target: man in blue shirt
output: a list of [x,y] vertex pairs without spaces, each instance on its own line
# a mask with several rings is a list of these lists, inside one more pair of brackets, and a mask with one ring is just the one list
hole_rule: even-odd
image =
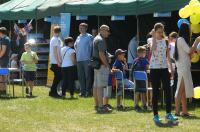
[[92,45],[93,40],[93,36],[87,32],[88,25],[85,23],[81,23],[79,26],[79,30],[80,34],[77,38],[75,42],[75,46],[76,54],[77,64],[78,76],[80,84],[81,89],[80,92],[80,96],[88,96],[90,93],[91,92],[90,83],[91,78],[90,77],[90,70],[88,65],[90,61],[91,57]]

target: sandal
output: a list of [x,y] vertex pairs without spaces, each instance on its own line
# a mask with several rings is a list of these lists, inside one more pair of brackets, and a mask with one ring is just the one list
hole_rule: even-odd
[[190,117],[190,114],[188,113],[181,113],[181,116],[184,117]]
[[175,116],[180,117],[182,115],[179,113],[175,113]]

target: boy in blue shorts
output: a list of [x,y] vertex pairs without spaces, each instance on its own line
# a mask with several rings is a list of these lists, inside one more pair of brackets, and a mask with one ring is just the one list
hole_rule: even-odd
[[[33,85],[34,87],[35,74],[37,67],[36,69],[36,64],[38,61],[38,57],[35,51],[34,53],[31,49],[31,44],[27,42],[27,43],[24,44],[25,52],[22,54],[21,59],[21,63],[23,64],[24,76],[26,83],[26,93],[31,95],[29,96],[32,97]],[[29,91],[28,87],[30,87],[30,92],[27,91]]]
[[[134,100],[135,102],[135,107],[134,105],[135,110],[139,111],[140,109],[141,111],[141,107],[139,105],[139,98],[141,98],[142,103],[144,111],[145,110],[147,110],[146,101],[146,89],[147,91],[146,85],[146,81],[140,80],[136,80],[135,83],[136,81],[135,94]],[[143,46],[139,46],[137,49],[138,57],[134,59],[133,68],[132,66],[132,71],[145,71],[146,73],[146,69],[148,68],[149,63],[147,59],[145,58],[146,56],[146,48]]]

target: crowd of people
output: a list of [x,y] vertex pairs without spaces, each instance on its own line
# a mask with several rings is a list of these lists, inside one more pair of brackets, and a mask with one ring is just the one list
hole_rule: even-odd
[[[114,55],[108,54],[106,40],[110,34],[110,29],[108,25],[103,25],[99,28],[99,32],[93,29],[92,34],[87,33],[88,25],[82,22],[79,26],[80,35],[75,40],[71,37],[66,37],[63,42],[60,37],[61,29],[59,26],[55,26],[53,32],[54,34],[50,41],[50,59],[51,69],[54,74],[54,79],[48,96],[66,98],[66,92],[69,91],[71,98],[74,98],[75,84],[75,80],[79,79],[80,87],[79,97],[87,97],[93,95],[95,104],[95,110],[99,113],[107,113],[112,112],[113,107],[109,103],[109,98],[111,97],[113,85],[113,81],[117,73],[122,73],[122,80],[117,81],[117,110],[123,110],[124,108],[122,101],[123,93],[123,85],[127,88],[135,88],[134,103],[134,109],[139,111],[140,109],[148,110],[146,93],[147,89],[146,81],[140,80],[134,81],[134,77],[132,74],[126,75],[129,73],[133,73],[133,71],[141,71],[145,72],[150,71],[150,77],[153,94],[152,98],[153,120],[157,123],[162,122],[158,112],[159,89],[162,87],[164,91],[166,107],[166,119],[170,121],[176,121],[178,120],[177,116],[190,116],[187,107],[187,102],[186,98],[190,98],[194,96],[192,78],[190,68],[191,68],[190,55],[197,50],[197,46],[200,42],[200,37],[197,37],[192,46],[190,46],[190,25],[183,23],[180,28],[178,33],[174,32],[170,33],[168,38],[165,34],[165,29],[163,23],[156,23],[150,33],[150,36],[147,40],[147,44],[143,46],[138,46],[138,43],[132,47],[136,48],[134,55],[131,53],[133,50],[128,53],[131,58],[127,64],[126,56],[127,50],[117,49]],[[37,54],[31,50],[31,44],[27,42],[24,45],[25,51],[21,56],[20,60],[23,65],[25,79],[27,87],[26,92],[32,96],[33,87],[35,78],[36,66],[38,59]],[[7,67],[9,58],[9,38],[5,35],[6,29],[2,27],[0,29],[0,67]],[[174,80],[175,95],[173,95],[171,91],[170,80]],[[172,112],[172,96],[175,96],[175,116]],[[61,85],[62,89],[62,95],[58,94],[57,89]],[[142,102],[142,109],[139,105],[140,98]],[[182,104],[182,112],[180,112],[180,104]],[[147,48],[151,51],[147,54]],[[4,92],[5,90],[0,89],[0,92]],[[7,78],[3,77],[1,78],[5,80]],[[112,65],[113,59],[115,58],[114,62]],[[133,38],[134,41],[137,38]]]

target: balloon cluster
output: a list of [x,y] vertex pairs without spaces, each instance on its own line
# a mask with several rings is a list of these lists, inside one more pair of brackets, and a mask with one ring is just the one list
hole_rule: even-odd
[[196,0],[191,0],[188,5],[187,5],[179,10],[179,16],[182,18],[184,18],[179,20],[177,24],[178,24],[179,29],[181,27],[179,26],[183,23],[185,23],[189,24],[189,21],[186,19],[184,19],[189,17],[190,17],[191,27],[191,31],[194,33],[200,33],[200,23],[199,25],[200,21],[200,1]]

